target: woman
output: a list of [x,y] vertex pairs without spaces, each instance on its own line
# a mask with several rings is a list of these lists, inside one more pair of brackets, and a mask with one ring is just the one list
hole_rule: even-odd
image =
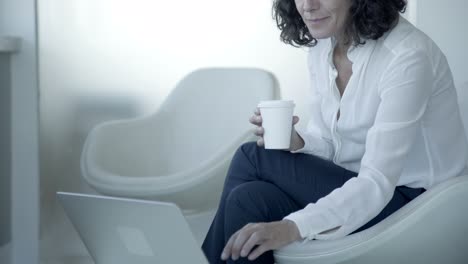
[[[407,4],[402,0],[275,0],[274,14],[284,42],[296,46],[310,46],[308,61],[312,91],[311,116],[306,131],[293,130],[290,150],[264,150],[263,139],[242,145],[234,156],[227,176],[218,210],[203,245],[203,250],[211,263],[273,263],[273,250],[298,240],[335,239],[371,227],[406,204],[432,186],[464,172],[468,158],[467,144],[461,120],[452,76],[445,57],[432,41],[400,16]],[[263,133],[260,115],[257,110],[249,121],[258,126],[255,133],[261,137]],[[294,117],[293,125],[300,120]]]

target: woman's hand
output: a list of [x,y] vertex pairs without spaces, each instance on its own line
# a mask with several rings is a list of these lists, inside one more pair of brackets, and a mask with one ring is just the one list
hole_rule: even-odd
[[[260,138],[257,142],[258,147],[259,146],[264,146],[264,140],[263,138],[264,130],[262,126],[262,118],[259,110],[258,108],[254,111],[254,115],[249,119],[249,122],[257,126],[254,131],[255,135],[260,137]],[[299,117],[297,116],[293,116],[293,120],[291,138],[290,149],[288,150],[296,150],[301,148],[304,146],[304,142],[297,132],[296,131],[294,125],[296,125],[299,121]]]
[[[222,260],[227,260],[230,256],[233,260],[237,260],[239,256],[244,257],[248,257],[248,259],[252,261],[268,250],[274,250],[301,239],[299,231],[294,221],[286,220],[267,223],[262,223],[248,224],[239,230],[231,236],[226,245],[221,256]],[[251,250],[256,246],[257,246],[253,251]]]

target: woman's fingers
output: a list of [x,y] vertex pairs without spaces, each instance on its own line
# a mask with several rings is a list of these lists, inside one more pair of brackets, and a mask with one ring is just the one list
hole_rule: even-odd
[[254,134],[257,136],[263,136],[264,132],[264,128],[262,127],[258,127],[254,128]]
[[260,111],[259,108],[255,108],[254,113],[256,115],[260,115]]
[[262,122],[262,117],[259,115],[255,115],[251,117],[250,116],[249,122],[255,125],[260,126],[261,126]]
[[233,260],[237,260],[240,257],[248,257],[249,260],[254,260],[267,251],[277,249],[294,241],[297,241],[301,239],[297,226],[291,220],[284,220],[268,223],[251,223],[246,225],[231,236],[226,245],[223,251],[221,258],[226,261],[230,256]]
[[240,255],[242,257],[247,257],[255,246],[258,245],[260,245],[263,240],[264,242],[264,239],[259,231],[253,232],[249,239],[245,242],[241,250]]
[[263,138],[259,138],[261,139],[257,140],[257,144],[259,147],[263,147],[264,145],[264,139]]
[[257,136],[261,137],[260,138],[257,142],[257,145],[260,147],[264,146],[263,136],[264,132],[264,130],[262,126],[262,118],[258,109],[258,108],[254,110],[254,114],[251,118],[250,116],[249,122],[257,126],[253,129],[253,133]]
[[238,234],[239,234],[240,230],[238,231],[232,235],[226,244],[223,250],[221,257],[222,260],[227,260],[232,253],[232,247],[236,239]]
[[[237,260],[240,256],[244,257],[248,256],[250,252],[255,245],[259,244],[259,239],[258,235],[256,231],[258,228],[258,224],[247,224],[242,228],[231,236],[225,246],[221,255],[221,260],[227,260],[230,256],[233,260]],[[247,243],[247,247],[245,246]]]
[[233,244],[231,251],[232,258],[233,260],[237,260],[241,254],[241,250],[246,241],[250,238],[251,235],[252,234],[244,229],[243,231],[239,233],[239,234],[236,238]]
[[260,245],[248,255],[248,259],[251,261],[255,260],[257,258],[264,253],[269,250],[271,250],[271,248],[266,244],[268,243],[264,243]]
[[257,107],[254,111],[254,115],[248,120],[253,124],[256,125],[261,126],[262,122],[262,118],[260,112],[258,108]]

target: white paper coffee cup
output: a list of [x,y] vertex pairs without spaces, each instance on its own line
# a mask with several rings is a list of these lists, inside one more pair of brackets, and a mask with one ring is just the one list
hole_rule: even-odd
[[295,105],[292,100],[271,100],[269,101],[261,101],[258,105],[262,118],[262,126],[264,129],[264,145],[265,149],[288,149],[290,146],[293,114]]

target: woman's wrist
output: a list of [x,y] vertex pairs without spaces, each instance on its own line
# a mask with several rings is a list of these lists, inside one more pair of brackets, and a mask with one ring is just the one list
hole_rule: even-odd
[[291,139],[289,151],[295,151],[304,147],[305,143],[304,141],[294,128],[293,129],[291,136]]

